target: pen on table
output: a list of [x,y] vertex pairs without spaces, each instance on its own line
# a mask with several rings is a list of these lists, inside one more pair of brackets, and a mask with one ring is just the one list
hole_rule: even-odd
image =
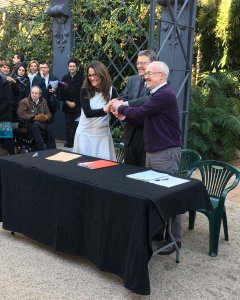
[[158,181],[169,180],[168,178],[158,178],[160,179],[155,179],[155,181]]

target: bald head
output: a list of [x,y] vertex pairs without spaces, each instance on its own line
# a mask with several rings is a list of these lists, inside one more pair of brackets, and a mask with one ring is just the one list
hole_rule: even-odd
[[154,61],[147,66],[145,74],[145,78],[147,85],[147,87],[151,90],[158,86],[167,82],[168,75],[169,73],[169,69],[166,63],[159,61]]

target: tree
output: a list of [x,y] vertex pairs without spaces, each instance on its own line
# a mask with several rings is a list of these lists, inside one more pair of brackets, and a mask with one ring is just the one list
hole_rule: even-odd
[[15,5],[13,2],[6,8],[0,10],[0,49],[1,55],[12,61],[13,55],[17,52],[21,52],[25,55],[25,59],[28,61],[32,59],[43,60],[50,60],[52,56],[51,27],[51,23],[46,13],[46,9],[50,4],[50,0],[32,1],[27,0],[22,4]]
[[193,86],[190,105],[189,122],[188,147],[194,149],[200,153],[204,159],[218,159],[227,161],[236,158],[237,152],[240,148],[240,100],[239,83],[235,73],[221,72],[219,73],[211,73],[203,75],[197,86]]

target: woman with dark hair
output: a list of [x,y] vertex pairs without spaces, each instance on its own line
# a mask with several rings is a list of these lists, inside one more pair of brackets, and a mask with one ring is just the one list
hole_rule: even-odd
[[16,69],[14,75],[13,73],[13,78],[17,81],[19,88],[20,92],[19,97],[20,100],[24,98],[29,96],[30,92],[30,82],[29,78],[27,74],[27,68],[22,64],[20,64]]
[[73,151],[82,154],[96,157],[111,160],[116,160],[113,142],[109,125],[109,100],[118,96],[117,91],[112,86],[112,81],[108,71],[105,65],[98,61],[92,61],[87,68],[87,73],[81,91],[80,99],[81,103],[81,114],[77,130],[75,135]]
[[15,149],[13,136],[12,123],[12,103],[19,93],[18,85],[15,79],[10,76],[11,72],[11,64],[7,61],[2,61],[0,65],[0,141],[7,150],[9,154],[15,154]]
[[16,97],[15,98],[12,104],[13,115],[13,119],[17,119],[17,115],[16,113],[18,105],[19,102],[24,98],[28,97],[30,93],[30,82],[29,78],[27,74],[27,70],[25,66],[23,64],[19,64],[15,70],[13,74],[13,77],[16,81],[18,85],[19,89],[19,95]]

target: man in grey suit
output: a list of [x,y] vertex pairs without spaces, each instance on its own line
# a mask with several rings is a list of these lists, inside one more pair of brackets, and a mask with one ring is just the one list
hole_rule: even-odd
[[[148,91],[143,77],[147,66],[153,61],[157,60],[155,52],[151,50],[144,50],[140,52],[139,51],[137,60],[136,65],[138,71],[138,75],[130,76],[128,79],[127,84],[120,96],[121,100],[125,101],[125,105],[132,106],[138,106],[142,104],[147,100],[148,96]],[[145,160],[146,154],[144,149],[143,134],[143,127],[137,126],[127,121],[124,127],[124,163],[140,166],[145,166]]]

